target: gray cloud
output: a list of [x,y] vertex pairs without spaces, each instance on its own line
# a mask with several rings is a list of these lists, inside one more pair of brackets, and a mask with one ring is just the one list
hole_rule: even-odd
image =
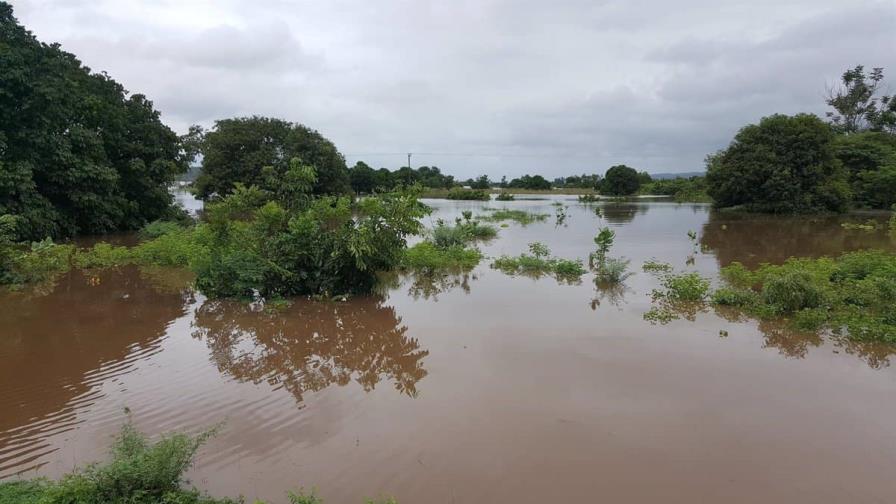
[[575,0],[552,2],[537,0],[382,1],[336,0],[321,2],[258,1],[14,0],[17,16],[44,41],[58,41],[95,70],[105,70],[130,89],[151,97],[167,122],[177,129],[235,115],[266,114],[304,123],[331,137],[352,162],[361,158],[373,165],[395,167],[404,162],[403,152],[416,152],[415,164],[434,164],[463,178],[485,172],[495,177],[537,171],[552,177],[574,172],[603,172],[608,166],[622,162],[653,172],[701,169],[703,156],[724,146],[739,127],[771,113],[824,112],[823,91],[845,68],[858,64],[887,67],[896,80],[896,5],[891,1],[809,0],[757,0],[746,2],[635,0]]

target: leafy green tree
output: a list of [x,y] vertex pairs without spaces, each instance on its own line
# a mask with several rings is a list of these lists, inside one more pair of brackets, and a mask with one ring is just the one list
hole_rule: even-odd
[[548,190],[552,187],[550,182],[540,175],[531,176],[527,174],[519,178],[512,179],[507,185],[507,187],[514,188],[520,188],[532,190]]
[[487,175],[482,175],[473,181],[469,186],[473,189],[489,189],[491,186],[491,182]]
[[846,170],[856,203],[861,206],[883,209],[887,209],[896,202],[896,135],[879,132],[863,132],[846,135],[837,135],[834,144],[834,153]]
[[889,95],[877,95],[883,84],[883,68],[873,68],[870,74],[866,74],[863,66],[859,65],[846,71],[842,76],[840,85],[829,89],[826,103],[835,110],[827,113],[835,128],[840,132],[849,134],[864,131],[888,131],[896,134],[896,97]]
[[743,206],[751,210],[770,212],[844,211],[850,203],[851,193],[845,172],[834,154],[835,136],[829,125],[814,115],[799,114],[794,116],[774,115],[764,118],[757,124],[748,125],[739,131],[728,148],[707,158],[707,191],[719,207]]
[[74,56],[61,50],[58,44],[43,44],[18,23],[9,4],[0,1],[0,214],[18,215],[18,236],[23,239],[35,239],[140,228],[146,222],[174,215],[173,198],[166,187],[188,167],[191,151],[183,148],[177,135],[160,121],[159,113],[144,95],[129,93],[108,75],[93,73]]
[[196,182],[196,194],[203,199],[208,199],[214,195],[224,196],[233,191],[236,183],[241,183],[247,186],[261,184],[264,167],[272,167],[275,172],[282,173],[286,171],[292,158],[299,158],[304,163],[314,168],[318,175],[314,188],[314,194],[347,194],[351,189],[349,174],[343,157],[332,142],[323,137],[320,133],[305,126],[274,118],[254,116],[218,120],[211,131],[205,133],[201,149],[203,156],[201,172]]
[[358,161],[350,170],[349,178],[352,190],[359,194],[367,194],[372,193],[377,186],[377,173],[371,167],[362,161]]
[[627,196],[637,193],[641,183],[641,179],[637,171],[633,168],[623,165],[617,165],[608,169],[601,184],[601,193],[616,196]]

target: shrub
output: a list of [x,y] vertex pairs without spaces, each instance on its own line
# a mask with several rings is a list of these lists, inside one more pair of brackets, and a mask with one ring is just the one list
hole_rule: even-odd
[[710,285],[708,280],[702,277],[696,272],[676,274],[670,274],[665,277],[662,282],[663,286],[666,290],[665,297],[673,301],[684,301],[695,302],[705,300],[708,294]]
[[518,274],[535,277],[549,274],[562,281],[576,281],[586,272],[580,260],[573,260],[551,257],[549,247],[539,242],[529,243],[529,254],[522,254],[516,257],[502,256],[494,260],[491,266],[507,274],[513,275]]
[[608,169],[600,186],[601,193],[614,196],[627,196],[637,193],[641,183],[637,171],[630,167],[623,165],[617,165]]
[[717,305],[739,307],[749,307],[755,305],[759,300],[758,294],[748,289],[743,289],[727,287],[723,287],[718,289],[711,294],[711,302]]
[[435,270],[442,269],[461,269],[465,270],[474,268],[482,258],[481,252],[474,248],[466,248],[460,244],[447,247],[440,247],[428,241],[423,241],[407,249],[401,262],[402,268]]
[[163,235],[178,231],[182,229],[182,227],[178,222],[157,220],[148,224],[141,229],[139,233],[140,237],[144,239],[152,239],[157,238]]
[[502,192],[497,195],[495,199],[498,201],[514,201],[516,197],[512,194],[508,192]]
[[628,272],[627,269],[630,262],[629,260],[607,257],[596,273],[596,281],[607,284],[616,284],[622,282],[634,273]]
[[825,299],[824,290],[809,273],[798,271],[788,271],[782,274],[771,277],[764,284],[762,290],[762,297],[765,302],[775,307],[782,312],[792,313],[807,308],[816,308],[822,305]]
[[468,189],[457,187],[449,190],[445,197],[446,199],[453,200],[470,200],[487,201],[491,199],[489,192],[483,189]]
[[486,221],[499,222],[508,220],[516,222],[522,225],[527,225],[536,222],[540,222],[546,220],[549,214],[527,212],[522,210],[498,209],[486,209],[491,214],[479,216],[480,219]]

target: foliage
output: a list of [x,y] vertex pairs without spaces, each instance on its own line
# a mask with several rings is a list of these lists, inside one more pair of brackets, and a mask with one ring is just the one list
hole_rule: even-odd
[[[165,435],[152,443],[130,423],[125,423],[112,445],[110,461],[104,464],[92,464],[66,475],[56,482],[42,479],[0,482],[0,504],[244,504],[244,499],[213,498],[195,489],[185,489],[184,473],[192,466],[196,452],[216,431],[209,430],[193,436],[180,433]],[[296,493],[290,491],[287,496],[291,504],[319,504],[323,502],[313,490],[309,493],[300,490]],[[380,502],[396,504],[393,498],[380,501],[367,500],[368,503]],[[265,504],[259,500],[255,504]]]
[[554,187],[588,189],[594,190],[598,189],[602,178],[597,174],[583,174],[557,178],[553,183]]
[[490,188],[492,184],[487,175],[483,175],[474,180],[471,180],[469,184],[470,188],[475,189],[482,190],[486,190]]
[[441,247],[429,241],[423,241],[407,249],[401,262],[401,266],[408,269],[431,270],[458,269],[465,270],[472,269],[482,260],[482,254],[477,248],[468,248],[462,245],[452,245],[445,247]]
[[840,86],[829,89],[826,103],[835,110],[827,113],[833,126],[840,132],[849,134],[864,131],[888,131],[896,134],[896,97],[889,95],[878,96],[878,91],[883,88],[883,68],[874,68],[867,76],[862,64],[843,72]]
[[475,189],[466,189],[457,187],[450,189],[444,197],[445,199],[454,200],[471,200],[486,201],[490,200],[490,195],[487,190]]
[[301,165],[313,167],[317,176],[313,184],[313,194],[344,194],[350,191],[350,178],[343,156],[339,153],[334,144],[317,132],[305,126],[274,118],[253,116],[218,120],[213,129],[205,133],[201,142],[202,162],[201,172],[195,183],[196,193],[199,198],[207,200],[216,195],[223,197],[231,193],[238,183],[274,191],[284,179],[288,178],[294,159],[299,160]]
[[140,230],[139,234],[142,239],[153,239],[169,233],[180,231],[182,227],[178,222],[157,220],[149,223]]
[[708,167],[706,179],[708,193],[719,207],[742,206],[750,210],[772,212],[844,211],[847,207],[851,196],[845,173],[834,155],[834,135],[829,126],[814,115],[799,114],[794,116],[776,115],[763,118],[758,125],[749,125],[741,129],[727,149],[707,158]]
[[577,197],[578,202],[583,203],[594,203],[600,201],[600,196],[593,194],[584,194]]
[[627,196],[637,193],[641,183],[638,172],[634,169],[625,165],[617,165],[608,169],[601,184],[600,190],[602,194],[617,196]]
[[662,281],[661,281],[664,291],[655,291],[659,296],[672,301],[680,301],[693,302],[704,301],[709,294],[710,285],[708,280],[704,278],[695,272],[677,274],[671,273],[663,275]]
[[496,196],[495,200],[498,201],[513,201],[515,200],[515,196],[511,193],[502,191]]
[[494,260],[491,267],[511,275],[522,275],[535,277],[550,274],[560,281],[576,281],[586,272],[580,260],[573,260],[551,257],[549,248],[541,242],[529,243],[529,254],[524,253],[516,257],[502,256]]
[[735,306],[761,318],[783,316],[802,329],[827,329],[837,332],[845,332],[850,339],[872,341],[896,342],[896,255],[874,250],[848,253],[836,258],[802,259],[791,258],[781,265],[764,265],[752,271],[736,263],[723,268],[722,274],[729,286],[720,288],[712,296],[712,301],[719,305]]
[[174,202],[167,186],[186,169],[191,157],[176,134],[162,122],[151,101],[141,94],[129,94],[123,86],[104,73],[93,73],[74,56],[61,50],[59,44],[42,44],[16,20],[8,3],[0,2],[0,214],[18,215],[16,229],[19,239],[34,240],[135,229],[170,212]]
[[532,190],[548,190],[552,187],[550,182],[540,175],[529,176],[528,174],[521,177],[512,179],[507,185],[508,188],[512,188]]
[[703,176],[694,176],[687,178],[682,177],[666,179],[655,179],[648,183],[644,184],[640,187],[639,193],[647,195],[659,195],[670,196],[677,202],[710,202],[712,201],[706,191],[706,178]]
[[493,226],[486,224],[468,218],[464,220],[458,219],[454,225],[448,225],[442,220],[438,220],[431,234],[431,240],[437,247],[446,248],[453,246],[463,246],[476,240],[486,240],[494,238],[497,234],[497,229]]
[[596,271],[596,280],[603,284],[617,284],[622,282],[634,273],[627,271],[630,261],[623,258],[617,258],[607,257]]
[[845,169],[854,197],[855,203],[860,206],[885,209],[896,203],[896,135],[878,132],[862,132],[846,135],[837,135],[834,144],[834,153]]
[[549,214],[539,213],[534,213],[521,210],[501,209],[486,209],[490,214],[479,216],[480,220],[487,221],[498,222],[510,220],[518,223],[524,226],[536,222],[540,222],[546,220]]
[[454,177],[449,175],[444,175],[438,167],[422,166],[415,169],[404,166],[393,172],[386,168],[375,170],[360,160],[349,171],[350,183],[353,191],[359,194],[371,194],[375,192],[383,192],[392,191],[402,187],[408,187],[419,184],[423,187],[431,189],[448,189],[456,185]]
[[615,232],[607,227],[602,227],[593,240],[598,249],[589,255],[589,266],[592,268],[598,267],[606,260],[608,252],[612,246],[615,239]]

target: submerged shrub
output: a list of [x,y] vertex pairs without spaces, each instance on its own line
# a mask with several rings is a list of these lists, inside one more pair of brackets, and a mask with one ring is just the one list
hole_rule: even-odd
[[489,192],[487,190],[479,189],[468,189],[457,187],[449,190],[444,197],[450,200],[468,200],[487,201],[491,199]]
[[748,289],[744,289],[728,287],[723,287],[713,291],[710,297],[713,304],[722,306],[745,307],[751,306],[759,302],[759,297],[757,293]]
[[710,285],[709,281],[695,272],[678,274],[669,274],[663,279],[662,284],[666,291],[663,296],[673,301],[685,301],[696,302],[705,300],[708,295]]
[[630,260],[608,257],[604,261],[596,273],[596,280],[601,283],[610,284],[620,283],[633,274],[632,272],[627,271]]
[[139,232],[140,238],[149,239],[158,238],[160,236],[181,230],[182,226],[178,222],[168,221],[156,220],[143,227]]
[[502,192],[497,195],[495,199],[498,201],[513,201],[515,200],[515,196],[513,194],[506,192]]
[[805,272],[795,271],[788,271],[779,276],[770,277],[765,283],[762,289],[763,300],[783,312],[795,312],[807,308],[816,308],[824,304],[824,288],[818,285],[811,275]]
[[491,267],[511,275],[519,274],[527,276],[538,277],[549,274],[562,281],[574,281],[579,279],[586,271],[581,261],[551,257],[549,247],[539,242],[529,243],[529,254],[525,253],[515,257],[507,256],[502,256],[494,260]]
[[429,241],[423,241],[407,249],[401,262],[402,268],[435,270],[442,269],[472,269],[482,260],[482,254],[477,248],[467,248],[462,245],[455,245],[447,247],[440,247]]
[[491,214],[479,216],[480,220],[497,222],[510,220],[518,223],[522,225],[527,225],[536,222],[540,222],[546,220],[550,214],[538,213],[534,213],[521,210],[499,209],[486,209]]

